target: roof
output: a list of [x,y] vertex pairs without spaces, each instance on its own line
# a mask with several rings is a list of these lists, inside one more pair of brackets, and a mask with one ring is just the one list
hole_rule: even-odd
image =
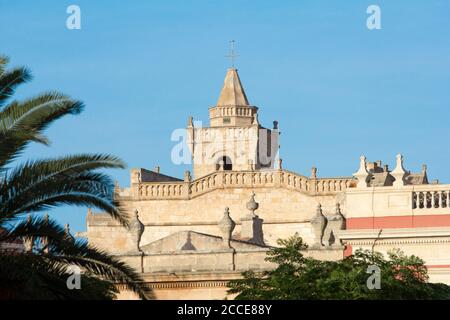
[[231,68],[226,71],[227,73],[224,81],[224,85],[221,91],[217,104],[217,106],[249,106],[249,103],[242,85],[236,68]]
[[[380,160],[368,163],[367,168],[371,176],[369,186],[392,186],[395,179],[391,174],[387,166],[382,167]],[[421,173],[411,173],[410,171],[406,171],[404,179],[407,185],[413,185],[428,184],[428,180],[426,170],[426,166],[423,166]]]

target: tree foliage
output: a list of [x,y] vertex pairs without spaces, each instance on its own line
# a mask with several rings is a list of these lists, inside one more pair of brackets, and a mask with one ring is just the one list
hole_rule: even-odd
[[[273,248],[269,251],[266,260],[272,262],[276,266],[273,270],[260,273],[249,271],[242,273],[242,279],[230,281],[228,294],[236,294],[236,299],[303,300],[322,299],[345,300],[417,299],[450,299],[450,287],[444,284],[428,282],[427,269],[423,260],[415,256],[407,256],[399,250],[389,252],[387,258],[377,252],[357,250],[354,254],[339,261],[321,261],[304,256],[303,252],[308,248],[297,234],[285,240],[278,240],[279,247]],[[380,289],[370,288],[367,284],[369,277],[373,274],[370,270],[370,266],[378,266],[380,273]]]

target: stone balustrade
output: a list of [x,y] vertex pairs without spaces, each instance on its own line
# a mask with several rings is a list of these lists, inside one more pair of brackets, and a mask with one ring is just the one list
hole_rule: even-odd
[[202,141],[211,141],[217,143],[226,139],[231,139],[229,138],[248,140],[256,136],[256,129],[252,127],[245,128],[241,128],[229,127],[225,131],[221,130],[224,128],[195,128],[195,136],[197,140]]
[[144,182],[134,185],[137,191],[137,197],[141,199],[189,199],[217,189],[230,188],[250,188],[281,187],[313,195],[332,194],[342,192],[353,185],[354,181],[352,178],[310,178],[291,172],[284,170],[268,170],[266,171],[218,171],[190,182]]
[[317,192],[319,193],[330,192],[342,192],[346,190],[348,188],[352,187],[352,183],[356,184],[356,183],[353,179],[349,178],[321,178],[317,179]]
[[414,190],[412,193],[412,208],[415,209],[420,210],[435,209],[450,208],[450,185],[427,185],[419,189],[421,190]]
[[307,177],[302,176],[288,171],[281,171],[281,179],[280,181],[283,186],[288,188],[290,189],[294,189],[303,192],[307,192],[311,189],[310,184]]
[[253,107],[243,106],[217,106],[215,107],[210,109],[210,117],[212,118],[216,117],[231,116],[245,116],[249,117],[253,116],[257,109],[257,108]]
[[176,199],[181,199],[187,194],[184,189],[184,182],[172,182],[168,183],[160,182],[155,183],[140,183],[138,187],[138,193],[140,198],[153,199],[169,199],[167,198]]

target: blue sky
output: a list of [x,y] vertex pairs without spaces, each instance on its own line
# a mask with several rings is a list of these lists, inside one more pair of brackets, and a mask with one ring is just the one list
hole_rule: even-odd
[[[208,107],[214,105],[217,100],[229,62],[226,58],[229,40],[236,39],[239,56],[236,64],[250,102],[260,108],[259,120],[270,128],[273,120],[278,120],[281,132],[281,155],[285,168],[308,175],[312,166],[317,166],[319,176],[348,176],[357,170],[359,155],[364,154],[371,160],[381,160],[393,167],[396,153],[404,153],[406,169],[418,172],[422,163],[428,164],[429,177],[446,183],[450,181],[448,139],[450,135],[450,1],[298,1],[98,1],[0,1],[1,53],[10,56],[12,65],[26,65],[33,71],[34,81],[18,90],[17,98],[24,98],[53,88],[86,102],[86,111],[79,116],[66,118],[54,124],[47,132],[52,141],[51,148],[33,145],[25,153],[24,158],[46,157],[81,152],[99,152],[117,154],[131,167],[151,168],[160,164],[163,173],[180,176],[187,167],[171,164],[170,152],[175,143],[169,140],[172,130],[185,126],[189,115],[206,123],[208,119]],[[70,222],[73,231],[85,230],[86,208],[61,207],[50,213],[62,223]],[[382,29],[369,31],[366,26],[367,7],[372,4],[380,5]],[[81,7],[81,30],[68,30],[66,9],[71,3]],[[129,186],[129,169],[110,171],[122,186]]]

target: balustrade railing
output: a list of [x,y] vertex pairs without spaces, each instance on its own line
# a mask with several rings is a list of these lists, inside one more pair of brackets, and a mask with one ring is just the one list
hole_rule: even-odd
[[158,182],[160,183],[140,183],[138,187],[139,195],[140,197],[149,198],[162,198],[181,197],[183,194],[183,183],[164,183]]
[[437,188],[436,190],[432,190],[414,191],[412,194],[412,209],[425,209],[446,208],[450,208],[450,191],[447,185],[443,185],[442,189]]
[[321,178],[317,179],[317,185],[316,192],[320,193],[327,192],[341,192],[346,190],[346,189],[351,187],[352,183],[354,183],[354,180],[350,178]]
[[185,199],[197,196],[216,189],[240,187],[247,188],[270,187],[283,187],[305,193],[314,194],[324,194],[342,192],[347,188],[351,187],[352,178],[310,178],[287,171],[281,170],[269,170],[267,171],[218,171],[190,182],[142,182],[137,185],[137,189],[138,197],[142,199]]

